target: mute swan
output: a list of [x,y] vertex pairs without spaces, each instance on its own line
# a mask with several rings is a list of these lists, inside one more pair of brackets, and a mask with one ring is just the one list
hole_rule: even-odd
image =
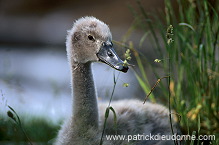
[[[98,106],[91,68],[91,63],[100,61],[105,63],[117,70],[124,72],[128,72],[128,67],[124,66],[122,61],[115,52],[113,48],[111,32],[106,24],[94,17],[82,17],[75,22],[72,29],[68,31],[66,43],[68,60],[71,68],[72,80],[73,107],[72,116],[67,120],[65,122],[60,130],[55,145],[98,145],[100,142],[101,135],[103,128],[104,116],[107,104],[99,104],[99,108]],[[145,137],[151,133],[153,135],[171,135],[171,131],[169,121],[168,110],[164,107],[158,104],[146,103],[143,106],[143,103],[137,100],[122,100],[120,101],[112,102],[111,106],[115,109],[117,116],[117,133],[120,135],[126,135],[126,140],[107,140],[104,135],[104,139],[103,144],[109,145],[130,144],[173,144],[173,141],[154,141],[152,140],[146,141]],[[115,134],[113,116],[110,112],[105,131],[105,135],[112,135]],[[144,138],[136,140],[136,135],[144,135]],[[132,138],[132,141],[128,142],[127,137]],[[174,123],[174,131],[176,131],[176,127]]]

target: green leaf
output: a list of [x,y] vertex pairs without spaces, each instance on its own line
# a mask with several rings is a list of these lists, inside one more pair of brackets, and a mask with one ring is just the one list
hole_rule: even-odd
[[139,44],[140,49],[141,48],[143,44],[143,43],[150,32],[151,31],[146,31],[148,32],[145,32],[143,36],[141,38]]
[[194,29],[190,24],[186,23],[179,23],[180,26],[186,26],[192,30],[195,31]]
[[[191,140],[190,145],[194,145],[194,140]],[[196,131],[193,131],[192,134],[192,136],[196,135]]]
[[107,107],[105,113],[105,118],[107,119],[109,115],[109,107]]
[[117,116],[115,111],[113,107],[110,106],[109,109],[113,112],[114,116],[114,127],[117,135]]
[[[151,88],[150,87],[149,88],[147,84],[146,86],[146,84],[136,72],[135,75],[140,85],[145,93],[146,94],[148,94],[150,92]],[[156,102],[155,98],[152,92],[149,97],[149,98],[152,102]]]

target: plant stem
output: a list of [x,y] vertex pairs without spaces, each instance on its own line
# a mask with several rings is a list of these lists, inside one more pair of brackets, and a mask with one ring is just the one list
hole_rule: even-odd
[[[114,94],[116,85],[120,74],[120,71],[116,79],[115,74],[115,70],[113,76],[114,83],[113,88],[109,102],[108,106],[106,110],[107,112],[109,108],[112,100],[112,98]],[[101,133],[100,145],[104,144],[103,143],[103,137],[106,126],[106,124],[108,116],[107,117],[105,116],[104,124],[102,134]]]
[[15,120],[14,120],[18,126],[19,126],[26,138],[30,145],[33,145],[31,141],[27,135],[23,127],[22,126],[21,121],[18,115],[14,109],[10,106],[8,104],[9,109],[15,114],[18,120],[18,122]]
[[[171,68],[170,61],[171,60],[169,59],[168,60],[169,71],[168,84],[168,96],[169,100],[168,98],[169,102],[168,104],[169,106],[169,117],[170,123],[172,134],[173,136],[174,134],[174,132],[172,123],[172,119],[171,106],[171,100],[170,102],[171,97],[170,84],[170,79],[171,75],[170,77],[171,72]],[[177,145],[178,144],[176,140],[174,140],[174,144]],[[170,53],[169,52],[169,57],[170,58]]]

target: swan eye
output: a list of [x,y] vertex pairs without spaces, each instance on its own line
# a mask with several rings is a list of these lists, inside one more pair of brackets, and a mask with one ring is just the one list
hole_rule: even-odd
[[88,35],[88,39],[94,41],[94,37],[92,35]]

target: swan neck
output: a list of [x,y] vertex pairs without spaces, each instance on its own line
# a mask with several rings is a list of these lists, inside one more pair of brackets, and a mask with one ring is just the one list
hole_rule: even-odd
[[93,127],[97,128],[98,126],[98,113],[97,104],[96,93],[93,78],[91,66],[90,62],[83,64],[79,64],[75,67],[74,68],[72,64],[73,71],[72,72],[73,75],[72,79],[73,95],[73,124],[82,131],[84,127],[86,131],[87,127]]

